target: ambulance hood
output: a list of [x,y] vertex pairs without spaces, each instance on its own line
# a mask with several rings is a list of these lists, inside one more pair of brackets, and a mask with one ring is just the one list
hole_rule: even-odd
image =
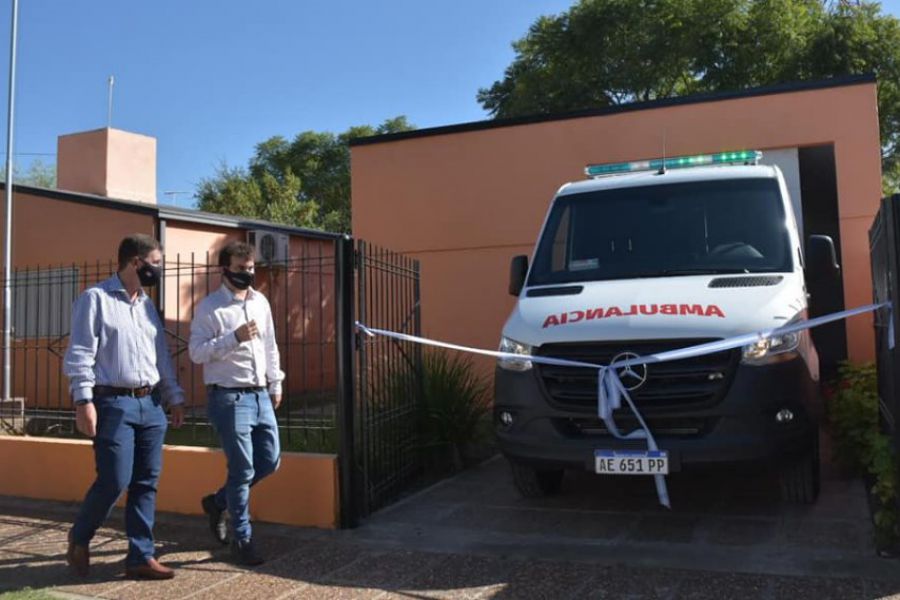
[[805,310],[807,305],[802,275],[798,273],[739,275],[699,275],[591,282],[529,288],[523,292],[504,328],[503,336],[535,347],[547,343],[628,340],[654,340],[692,338],[719,339],[783,325]]

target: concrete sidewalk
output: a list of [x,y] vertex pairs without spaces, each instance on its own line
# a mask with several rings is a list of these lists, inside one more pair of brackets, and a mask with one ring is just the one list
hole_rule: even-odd
[[[549,550],[542,559],[501,551],[442,552],[398,547],[395,539],[381,544],[370,529],[346,532],[315,531],[260,524],[256,536],[270,562],[252,571],[229,564],[226,550],[211,547],[203,520],[160,514],[157,528],[158,554],[165,563],[178,569],[176,579],[159,583],[123,580],[122,569],[126,543],[120,529],[102,529],[92,545],[93,569],[88,580],[79,580],[65,570],[66,531],[74,514],[75,505],[0,497],[0,591],[34,588],[77,597],[134,599],[227,598],[462,598],[752,598],[881,598],[900,593],[900,577],[829,576],[829,572],[808,576],[712,572],[697,565],[699,570],[625,566],[588,554],[556,561]],[[122,521],[118,510],[108,522],[115,527]]]

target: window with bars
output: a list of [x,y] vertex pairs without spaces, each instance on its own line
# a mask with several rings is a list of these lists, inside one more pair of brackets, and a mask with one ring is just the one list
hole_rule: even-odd
[[18,339],[53,338],[65,336],[70,330],[72,307],[79,291],[79,269],[74,267],[33,271],[21,271],[14,273],[11,288],[13,303],[13,336]]

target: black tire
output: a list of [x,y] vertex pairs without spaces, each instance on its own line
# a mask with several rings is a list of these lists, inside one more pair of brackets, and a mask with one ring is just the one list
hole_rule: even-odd
[[521,495],[527,498],[536,498],[554,495],[560,491],[564,474],[564,469],[540,469],[527,465],[510,461],[514,484]]
[[784,467],[781,473],[781,487],[783,500],[789,503],[810,505],[816,503],[820,490],[820,462],[818,436],[817,432],[809,450],[800,458],[795,460]]

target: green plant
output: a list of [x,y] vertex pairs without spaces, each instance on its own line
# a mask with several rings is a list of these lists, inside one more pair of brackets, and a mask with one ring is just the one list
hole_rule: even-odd
[[869,449],[871,442],[871,434],[878,431],[878,409],[877,374],[873,364],[859,365],[844,363],[839,367],[838,378],[827,404],[828,415],[834,442],[833,457],[840,465],[856,473],[861,473],[865,471],[869,462]]
[[889,437],[883,434],[873,432],[870,436],[868,448],[869,457],[868,472],[874,479],[874,483],[871,489],[875,502],[875,510],[873,518],[875,527],[876,545],[881,548],[893,545],[900,539],[900,533],[898,519],[897,494],[898,490],[898,462]]
[[827,405],[834,445],[834,458],[842,465],[858,473],[867,473],[873,481],[871,491],[875,507],[873,518],[877,546],[884,549],[900,542],[900,516],[898,512],[898,460],[890,438],[879,431],[879,401],[877,389],[877,372],[873,364],[857,366],[845,363],[840,367],[837,381],[830,395]]
[[465,459],[467,446],[481,441],[485,436],[484,421],[490,410],[488,399],[489,385],[485,378],[476,372],[469,357],[458,353],[452,353],[442,350],[433,350],[425,353],[423,359],[422,382],[422,420],[423,446],[427,449],[449,449],[452,453],[453,467],[461,468]]

